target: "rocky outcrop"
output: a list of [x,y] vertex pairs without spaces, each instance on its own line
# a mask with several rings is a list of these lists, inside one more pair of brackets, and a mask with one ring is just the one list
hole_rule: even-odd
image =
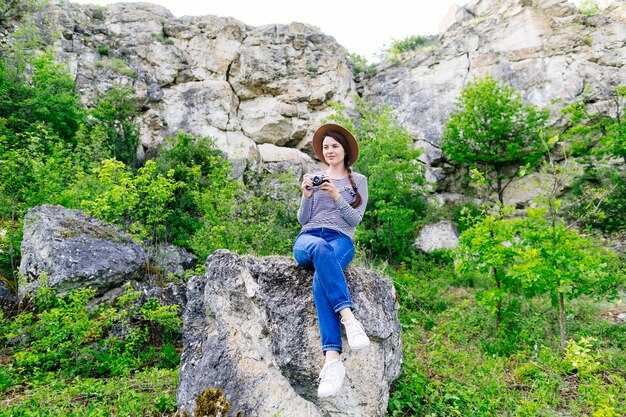
[[[388,103],[397,118],[407,129],[418,145],[424,148],[438,147],[449,114],[455,107],[455,101],[468,81],[488,74],[514,87],[521,92],[523,99],[536,105],[550,108],[557,125],[561,125],[560,107],[581,97],[586,86],[594,86],[596,90],[592,98],[596,109],[611,108],[611,94],[614,86],[626,83],[626,2],[614,1],[599,14],[592,16],[581,14],[573,3],[562,0],[472,0],[463,7],[452,8],[442,27],[443,32],[436,41],[395,60],[386,62],[379,66],[377,74],[367,81],[363,97],[376,103]],[[428,158],[427,175],[429,180],[438,182],[441,190],[459,192],[458,183],[445,160],[440,158]]]
[[[58,53],[58,57],[74,75],[86,102],[117,84],[133,86],[143,102],[140,156],[153,153],[164,138],[178,131],[215,138],[217,146],[231,157],[235,174],[268,165],[270,172],[291,172],[298,176],[317,169],[310,142],[314,128],[332,112],[329,104],[336,100],[352,110],[357,87],[344,49],[333,39],[311,26],[299,23],[253,27],[235,19],[210,16],[177,18],[160,6],[147,3],[116,3],[104,8],[61,1],[47,3],[46,7],[32,16]],[[386,102],[411,135],[417,147],[422,148],[427,180],[435,184],[437,191],[461,193],[463,186],[455,167],[447,163],[439,147],[447,117],[455,107],[455,100],[467,82],[488,73],[518,89],[526,101],[552,109],[557,125],[562,124],[559,111],[563,105],[580,97],[587,85],[597,89],[590,99],[598,109],[610,108],[612,88],[626,80],[626,3],[621,0],[600,0],[601,13],[591,17],[581,13],[573,3],[562,0],[471,0],[466,5],[453,7],[441,26],[441,34],[422,48],[379,64],[375,75],[366,79],[358,89],[365,99],[378,103]],[[48,35],[54,32],[61,33],[60,40]],[[11,37],[0,32],[1,43]],[[516,204],[527,205],[527,199]]]
[[318,417],[343,416],[383,416],[386,410],[390,383],[399,375],[402,355],[400,333],[394,287],[388,279],[365,269],[348,267],[347,278],[353,299],[358,308],[356,313],[373,343],[366,350],[350,351],[344,338],[345,350],[341,357],[347,368],[345,384],[337,396],[321,400],[316,397],[317,377],[323,362],[311,285],[311,273],[299,268],[293,260],[283,257],[256,258],[249,256],[240,256],[222,249],[210,256],[206,264],[206,274],[194,278],[189,282],[183,328],[183,350],[177,394],[179,408],[193,413],[196,398],[207,388],[221,388],[234,411],[243,411],[244,415],[261,416],[276,415]]
[[259,144],[270,144],[280,147],[295,148],[293,153],[282,153],[290,156],[289,162],[304,169],[302,150],[313,155],[309,144],[313,131],[330,112],[329,102],[351,103],[356,90],[346,52],[333,38],[306,24],[298,23],[252,27],[235,19],[211,16],[177,18],[163,7],[147,3],[115,3],[103,8],[60,1],[47,3],[34,17],[44,32],[58,31],[63,35],[53,43],[59,58],[76,77],[79,90],[87,102],[116,84],[133,86],[143,102],[140,155],[154,151],[165,138],[180,130],[196,136],[209,136],[216,139],[216,144],[234,160],[244,161],[235,166],[240,174],[246,163],[259,162]]
[[45,275],[45,284],[55,288],[60,295],[74,288],[92,287],[99,295],[134,278],[141,278],[145,273],[147,259],[144,249],[131,238],[114,227],[86,215],[82,211],[66,209],[60,206],[44,205],[30,209],[24,219],[20,272],[25,280],[25,285],[20,284],[18,288],[18,296],[20,300],[43,284],[42,279]]
[[459,241],[459,235],[457,230],[453,223],[444,221],[424,226],[419,232],[418,236],[415,242],[415,248],[427,253],[442,249],[454,249],[458,247]]

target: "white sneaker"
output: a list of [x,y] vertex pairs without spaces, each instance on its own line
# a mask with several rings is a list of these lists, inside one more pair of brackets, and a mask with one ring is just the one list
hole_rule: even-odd
[[341,319],[341,323],[345,326],[346,334],[350,348],[354,350],[360,349],[369,346],[370,341],[365,332],[363,327],[359,321],[355,318],[349,321],[344,321],[344,319]]
[[334,395],[339,391],[342,385],[345,374],[345,367],[339,359],[335,359],[325,364],[321,371],[319,376],[320,382],[318,388],[318,397],[326,397]]

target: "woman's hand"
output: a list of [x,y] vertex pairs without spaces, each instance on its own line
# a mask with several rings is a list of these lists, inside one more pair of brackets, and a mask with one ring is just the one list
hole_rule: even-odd
[[312,195],[312,189],[313,185],[311,180],[308,175],[305,175],[303,180],[301,186],[302,193],[305,198],[310,198]]
[[329,177],[328,180],[322,183],[318,188],[320,190],[327,192],[332,199],[336,202],[339,198],[340,196],[333,182]]

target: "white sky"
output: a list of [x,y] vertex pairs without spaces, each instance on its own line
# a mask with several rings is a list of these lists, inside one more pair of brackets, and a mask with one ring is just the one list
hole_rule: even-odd
[[[371,62],[378,61],[377,54],[393,40],[400,40],[413,35],[428,35],[437,33],[439,25],[452,4],[464,5],[468,0],[383,0],[376,2],[370,2],[350,0],[316,0],[305,3],[294,0],[152,0],[148,2],[164,6],[177,17],[188,15],[193,16],[212,15],[233,17],[247,24],[255,26],[275,23],[286,24],[296,21],[317,26],[324,33],[332,36],[351,53],[357,53],[364,56]],[[120,2],[116,0],[71,0],[78,3],[86,3],[103,5]]]

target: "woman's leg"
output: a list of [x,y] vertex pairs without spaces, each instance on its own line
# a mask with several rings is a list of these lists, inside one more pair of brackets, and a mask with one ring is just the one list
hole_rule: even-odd
[[341,352],[341,326],[337,312],[352,308],[352,303],[347,286],[343,270],[352,260],[354,253],[354,247],[350,238],[335,231],[322,230],[318,232],[318,236],[306,233],[299,236],[294,244],[294,256],[300,265],[306,267],[314,266],[315,270],[313,285],[313,290],[322,341],[322,348],[324,352]]

